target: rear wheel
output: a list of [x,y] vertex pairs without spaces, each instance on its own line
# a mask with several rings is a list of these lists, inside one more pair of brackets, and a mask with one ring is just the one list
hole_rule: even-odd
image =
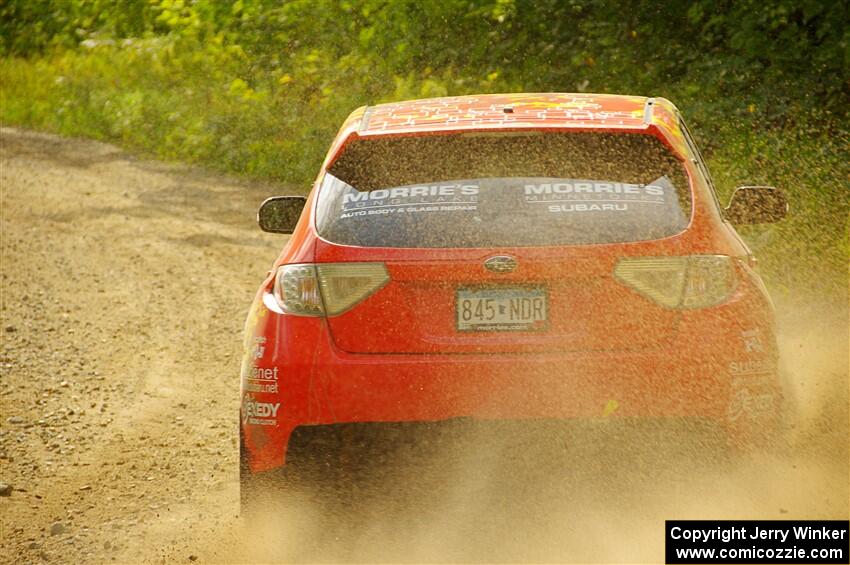
[[800,424],[800,401],[795,386],[793,385],[792,374],[787,368],[780,368],[780,380],[782,388],[782,397],[780,415],[780,420],[778,428],[778,439],[781,450],[789,450],[794,446],[795,436],[798,432]]
[[255,475],[251,473],[249,465],[241,427],[240,425],[239,436],[239,464],[240,486],[240,515],[246,516],[251,514],[252,508],[256,508],[256,502],[258,495]]
[[339,493],[340,475],[338,465],[330,465],[337,460],[330,457],[322,451],[309,458],[304,458],[268,471],[252,472],[248,462],[248,455],[240,428],[240,515],[250,518],[262,512],[276,513],[297,505],[309,504],[314,507],[322,506],[335,499]]

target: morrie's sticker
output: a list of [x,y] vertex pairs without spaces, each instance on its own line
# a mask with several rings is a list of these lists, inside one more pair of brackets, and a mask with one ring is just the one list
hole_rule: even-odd
[[616,182],[607,182],[587,180],[553,180],[549,182],[528,183],[524,184],[524,199],[527,204],[547,204],[546,210],[550,213],[624,212],[630,210],[632,205],[663,205],[667,203],[665,197],[668,192],[665,188],[666,179],[662,177],[656,184],[635,184]]
[[478,184],[441,184],[435,185],[409,186],[375,190],[366,192],[351,192],[344,195],[343,205],[360,202],[370,202],[396,199],[425,198],[434,198],[477,195],[479,191]]
[[523,193],[528,197],[558,194],[590,194],[629,195],[638,196],[642,195],[653,196],[664,196],[664,187],[651,184],[647,185],[612,182],[582,181],[561,181],[536,184],[525,184]]
[[448,183],[444,184],[408,186],[360,192],[355,190],[343,194],[341,218],[346,218],[370,215],[384,215],[404,213],[459,211],[477,210],[479,187],[478,183]]

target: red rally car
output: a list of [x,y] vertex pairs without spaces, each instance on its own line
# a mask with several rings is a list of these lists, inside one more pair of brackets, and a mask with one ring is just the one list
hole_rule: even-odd
[[699,420],[713,424],[735,445],[751,445],[775,426],[782,401],[772,303],[755,268],[755,259],[732,225],[778,221],[788,208],[782,192],[770,187],[738,187],[726,209],[719,204],[705,164],[677,109],[664,98],[585,94],[509,94],[426,99],[359,108],[348,118],[332,145],[309,196],[270,197],[259,210],[259,223],[265,231],[292,234],[259,290],[247,319],[241,377],[241,448],[243,485],[286,468],[297,459],[296,452],[320,452],[330,444],[316,440],[325,432],[353,423],[435,422],[460,418],[483,420]]

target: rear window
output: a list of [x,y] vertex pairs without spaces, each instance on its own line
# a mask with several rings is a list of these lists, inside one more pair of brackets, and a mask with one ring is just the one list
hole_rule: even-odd
[[683,164],[654,136],[628,134],[556,133],[482,133],[353,141],[326,174],[319,192],[317,230],[324,239],[340,244],[373,247],[512,247],[625,242],[655,239],[673,235],[686,228],[690,217],[690,190]]

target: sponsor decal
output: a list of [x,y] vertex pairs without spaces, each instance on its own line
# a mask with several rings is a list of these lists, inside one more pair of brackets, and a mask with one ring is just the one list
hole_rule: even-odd
[[262,359],[265,354],[265,349],[266,337],[260,336],[255,338],[255,342],[252,353],[252,358],[255,360]]
[[746,360],[742,361],[733,361],[729,363],[728,371],[732,376],[743,375],[749,375],[764,374],[773,372],[775,368],[773,363],[768,360]]
[[549,212],[555,213],[564,212],[577,212],[600,211],[625,211],[629,209],[627,204],[614,204],[606,203],[600,204],[592,203],[588,204],[580,203],[578,204],[571,204],[549,205],[548,208]]
[[[519,179],[510,188],[518,192],[525,203],[532,206],[536,204],[548,204],[540,210],[552,213],[577,212],[617,212],[628,211],[641,204],[665,207],[676,200],[675,188],[667,177],[663,176],[647,184],[635,184],[621,182],[547,178],[535,178]],[[417,213],[444,212],[476,212],[479,208],[481,186],[478,181],[461,181],[453,183],[408,186],[360,192],[350,187],[343,193],[340,219],[344,219],[378,215],[383,216]],[[509,198],[513,199],[515,192],[511,191]]]
[[280,403],[259,402],[255,399],[254,395],[249,393],[243,397],[242,408],[242,418],[244,424],[261,425],[276,425],[277,421],[277,414],[280,407]]
[[741,338],[744,349],[747,353],[758,352],[763,352],[764,350],[763,344],[761,339],[760,330],[756,328],[751,330],[741,331]]
[[479,185],[471,183],[463,184],[442,184],[409,186],[375,190],[366,192],[352,191],[343,194],[343,200],[341,218],[347,218],[371,215],[385,215],[403,213],[459,211],[476,211],[478,202]]
[[667,191],[663,185],[669,183],[665,177],[654,181],[659,184],[637,184],[583,180],[564,180],[524,185],[524,199],[527,204],[548,204],[547,209],[549,213],[580,212],[617,212],[630,210],[630,204],[666,204],[665,196]]
[[265,356],[267,339],[263,336],[259,336],[254,338],[254,345],[250,352],[249,356],[251,363],[248,368],[243,369],[244,387],[244,391],[252,393],[260,393],[277,394],[279,391],[278,376],[279,367],[268,368],[259,366],[259,364]]
[[562,181],[558,182],[537,184],[526,184],[524,188],[525,197],[558,195],[563,194],[595,194],[643,196],[664,196],[664,187],[660,186],[611,182],[583,181]]
[[278,374],[279,367],[267,368],[253,366],[245,384],[245,389],[247,392],[260,393],[268,393],[275,394],[279,393]]
[[278,367],[269,368],[265,368],[254,366],[251,374],[248,378],[251,380],[268,381],[272,380],[277,381],[278,379]]
[[384,201],[390,199],[408,199],[416,197],[425,198],[427,202],[433,202],[432,198],[452,197],[460,195],[477,195],[479,191],[478,185],[472,184],[459,185],[455,184],[446,184],[442,185],[397,187],[389,189],[382,189],[366,192],[351,192],[344,195],[343,205],[360,202]]
[[733,391],[727,411],[727,419],[734,422],[743,416],[755,416],[767,414],[773,411],[774,407],[774,395],[770,393],[761,392],[742,386],[737,386],[733,384]]

